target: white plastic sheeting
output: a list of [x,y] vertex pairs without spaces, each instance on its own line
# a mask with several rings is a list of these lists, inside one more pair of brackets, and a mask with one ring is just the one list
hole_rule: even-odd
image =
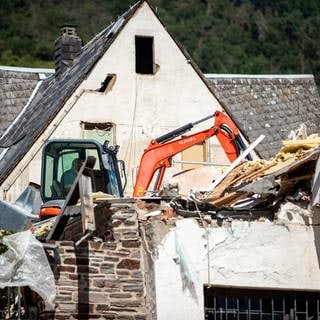
[[24,231],[3,238],[3,243],[8,246],[8,250],[4,254],[0,255],[0,288],[9,287],[28,286],[40,295],[44,301],[47,310],[53,310],[56,293],[55,292],[55,285],[54,276],[41,243],[34,237],[30,231]]
[[175,260],[176,263],[179,263],[180,267],[181,275],[182,280],[183,290],[187,288],[190,292],[193,298],[197,300],[197,296],[195,286],[200,280],[199,273],[194,264],[193,259],[189,256],[188,248],[185,244],[184,240],[185,238],[184,229],[177,227],[175,231],[175,247],[177,256]]

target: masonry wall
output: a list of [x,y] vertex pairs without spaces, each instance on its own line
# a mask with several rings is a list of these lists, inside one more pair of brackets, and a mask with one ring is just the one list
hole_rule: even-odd
[[291,221],[245,221],[235,220],[220,227],[213,222],[205,228],[194,218],[177,219],[175,227],[170,229],[157,247],[158,254],[155,263],[155,279],[157,291],[157,320],[171,319],[180,320],[187,319],[191,320],[204,319],[204,286],[212,286],[234,288],[270,289],[308,291],[320,292],[319,243],[320,227],[314,217],[312,223],[297,222],[296,218],[291,217]]
[[[152,319],[152,303],[146,304],[147,294],[149,301],[154,295],[145,283],[153,282],[147,277],[152,276],[145,267],[149,262],[141,240],[138,221],[134,208],[126,205],[104,206],[99,209],[96,214],[98,229],[98,236],[91,241],[76,246],[74,241],[56,241],[60,251],[59,255],[61,262],[53,261],[53,256],[50,257],[56,280],[56,308],[54,313],[42,312],[41,319],[112,319],[135,320]],[[81,229],[81,221],[78,219],[69,226],[63,236],[65,238],[79,238]]]

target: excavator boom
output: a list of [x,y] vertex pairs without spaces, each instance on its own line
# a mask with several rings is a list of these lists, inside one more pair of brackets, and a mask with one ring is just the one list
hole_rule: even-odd
[[[158,138],[151,141],[141,157],[140,164],[133,193],[133,197],[140,197],[144,195],[148,188],[156,172],[159,171],[157,179],[155,183],[155,190],[159,190],[161,185],[166,168],[171,167],[171,158],[175,155],[195,145],[204,141],[213,136],[217,136],[218,140],[230,161],[233,162],[239,155],[241,150],[245,149],[245,145],[242,140],[238,128],[227,115],[217,110],[214,114],[192,123],[187,124]],[[208,129],[186,136],[176,139],[175,138],[192,129],[195,125],[214,117],[215,119],[214,126]]]

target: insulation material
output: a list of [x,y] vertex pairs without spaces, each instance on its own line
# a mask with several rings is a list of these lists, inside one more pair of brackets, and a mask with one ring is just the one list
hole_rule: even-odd
[[312,149],[320,146],[320,137],[317,135],[312,135],[305,139],[295,140],[287,140],[283,141],[283,146],[284,146],[281,151],[284,152],[295,152],[300,149],[306,149],[304,150]]
[[4,254],[0,255],[0,287],[19,287],[28,286],[40,295],[44,301],[47,310],[54,310],[55,292],[55,285],[54,276],[51,269],[44,250],[42,244],[34,237],[30,231],[24,231],[3,238],[3,243],[9,248]]

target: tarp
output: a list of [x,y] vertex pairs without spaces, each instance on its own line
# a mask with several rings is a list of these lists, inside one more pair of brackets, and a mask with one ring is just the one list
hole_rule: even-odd
[[55,285],[54,276],[49,264],[46,254],[42,245],[33,235],[29,230],[23,232],[19,232],[3,238],[3,244],[7,245],[8,249],[4,254],[0,255],[0,287],[18,287],[29,286],[34,291],[40,295],[44,301],[47,310],[53,310],[56,293],[55,292]]

